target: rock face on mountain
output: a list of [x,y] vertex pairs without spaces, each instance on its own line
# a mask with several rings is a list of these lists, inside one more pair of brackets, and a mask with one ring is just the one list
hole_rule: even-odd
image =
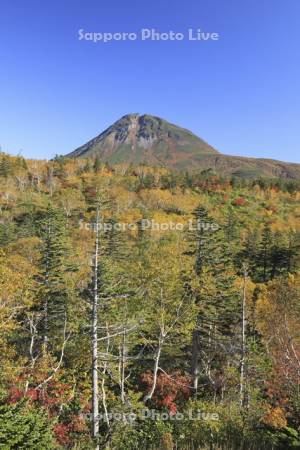
[[271,177],[294,178],[300,177],[300,165],[271,160],[229,156],[223,155],[200,138],[195,135],[190,131],[172,124],[158,117],[147,115],[140,115],[136,113],[126,115],[96,137],[66,156],[72,158],[93,158],[97,156],[104,162],[111,164],[144,164],[165,167],[176,170],[201,170],[212,169],[218,173],[225,175],[234,175],[244,177],[255,177],[264,176]]

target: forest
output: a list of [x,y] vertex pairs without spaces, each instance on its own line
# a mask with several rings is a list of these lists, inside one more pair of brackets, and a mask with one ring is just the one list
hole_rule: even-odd
[[59,156],[50,161],[32,160],[0,153],[0,449],[54,449],[245,450],[300,449],[300,371],[299,180],[223,177],[208,169],[200,172],[173,172],[167,169],[120,164],[111,167],[97,159],[70,159]]

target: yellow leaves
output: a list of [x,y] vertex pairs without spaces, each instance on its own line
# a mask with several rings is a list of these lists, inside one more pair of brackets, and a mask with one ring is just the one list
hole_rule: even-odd
[[274,308],[270,302],[266,292],[262,292],[264,293],[261,293],[256,306],[256,311],[259,317],[263,317],[267,314],[266,313],[270,314],[274,309]]
[[123,212],[118,215],[118,218],[121,223],[132,224],[137,222],[142,219],[142,215],[139,209],[135,208],[131,208],[130,210],[127,210]]
[[85,209],[85,200],[83,195],[80,190],[69,187],[58,193],[60,194],[56,196],[59,205],[62,209],[68,218],[72,213],[75,210],[80,210]]
[[288,278],[291,284],[292,283],[296,283],[294,282],[298,280],[297,273],[296,275],[294,274],[290,274],[289,273]]
[[160,189],[148,189],[150,190],[145,190],[140,193],[140,197],[143,202],[151,209],[157,209],[162,208],[166,206],[171,203],[172,203],[172,195],[169,191]]
[[37,237],[24,237],[26,238],[21,238],[16,241],[11,243],[8,247],[9,254],[17,256],[17,261],[21,257],[28,261],[29,263],[33,264],[38,261],[39,256],[39,247],[41,244],[41,240]]
[[167,432],[162,436],[160,444],[160,448],[163,450],[173,450],[175,445],[173,439],[172,434],[168,432]]
[[31,294],[33,267],[28,260],[17,254],[12,255],[8,257],[2,252],[0,256],[0,365],[2,369],[2,376],[13,373],[15,369],[14,352],[14,347],[6,345],[11,332],[17,329],[19,325],[17,319],[20,314],[27,308],[31,306]]
[[113,185],[110,190],[110,193],[117,205],[117,212],[125,210],[134,207],[134,205],[137,200],[137,195],[133,192],[131,192],[126,189],[122,186],[118,185]]
[[187,212],[188,213],[192,212],[199,204],[199,195],[192,195],[188,193],[183,194],[181,190],[177,189],[172,192],[168,190],[156,188],[154,189],[150,189],[144,190],[140,193],[140,197],[143,203],[150,209],[160,209],[173,207]]
[[[247,277],[246,284],[246,291],[247,301],[248,303],[251,301],[253,294],[254,291],[256,287],[256,284],[251,281],[250,277]],[[236,278],[235,284],[236,288],[242,292],[243,286],[244,281],[242,277],[238,278]],[[229,273],[229,275],[234,275],[234,271],[231,272],[233,273]]]
[[286,279],[280,278],[269,283],[263,289],[257,302],[256,312],[257,320],[257,329],[262,336],[262,339],[266,345],[268,352],[274,363],[275,372],[278,377],[282,376],[296,386],[299,382],[299,364],[300,346],[299,329],[300,325],[299,280],[299,276],[295,275]]
[[270,289],[271,283],[269,286],[265,286],[261,287],[260,294],[256,304],[257,327],[259,332],[267,338],[272,333],[272,329],[274,325],[274,320],[278,315],[276,308],[276,303],[271,300],[270,295]]
[[33,283],[32,278],[34,271],[33,266],[25,259],[16,254],[6,258],[2,253],[0,260],[0,328],[1,332],[14,326],[15,316],[21,312],[23,308],[28,307],[31,303],[31,290]]
[[131,235],[136,237],[138,233],[138,227],[137,225],[139,221],[143,218],[141,213],[139,209],[135,208],[132,208],[125,211],[122,211],[118,216],[118,221],[122,230]]
[[285,413],[283,409],[279,407],[275,407],[273,408],[269,405],[268,405],[266,414],[263,416],[262,420],[265,424],[275,428],[283,428],[287,426],[287,421],[285,415]]

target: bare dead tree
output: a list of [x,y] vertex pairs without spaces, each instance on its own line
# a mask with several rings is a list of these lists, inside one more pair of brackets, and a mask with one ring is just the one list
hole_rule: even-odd
[[240,405],[242,408],[244,404],[245,392],[245,367],[246,345],[246,286],[248,273],[246,265],[244,263],[243,268],[243,277],[242,300],[242,319],[241,342],[241,349],[240,372]]
[[[92,355],[92,435],[94,439],[98,439],[99,429],[99,391],[98,368],[98,319],[99,297],[98,281],[99,261],[99,230],[100,216],[99,207],[97,207],[96,218],[95,244],[94,259],[94,277],[92,315],[92,333],[91,337]],[[96,450],[100,449],[98,443],[95,448]]]

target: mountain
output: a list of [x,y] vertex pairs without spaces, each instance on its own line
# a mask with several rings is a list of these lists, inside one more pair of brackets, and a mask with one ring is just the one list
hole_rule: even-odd
[[163,119],[148,115],[130,114],[123,117],[98,136],[90,141],[67,156],[72,157],[93,157],[97,155],[103,160],[112,164],[123,163],[129,163],[138,164],[145,163],[156,166],[166,166],[176,168],[190,168],[192,164],[199,164],[199,160],[208,155],[217,155],[218,152],[201,139],[189,131],[169,123]]
[[72,158],[88,158],[97,156],[104,162],[111,164],[131,163],[165,167],[177,170],[204,170],[211,169],[216,172],[225,175],[234,175],[242,177],[256,177],[260,176],[290,178],[300,178],[300,164],[287,163],[270,159],[238,157],[223,155],[203,140],[188,130],[170,123],[158,117],[147,115],[136,114],[125,115],[99,135],[66,156]]

